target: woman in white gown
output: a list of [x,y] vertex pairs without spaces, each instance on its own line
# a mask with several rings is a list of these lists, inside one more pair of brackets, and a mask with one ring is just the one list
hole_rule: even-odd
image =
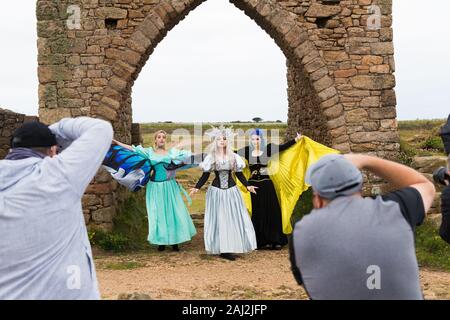
[[234,253],[246,253],[255,250],[257,246],[255,233],[253,225],[242,196],[235,181],[234,175],[246,186],[249,191],[256,194],[256,188],[249,185],[242,172],[246,164],[241,157],[233,152],[231,145],[232,131],[221,127],[220,129],[214,129],[212,134],[214,141],[211,150],[204,160],[199,166],[204,172],[195,187],[191,191],[191,195],[198,192],[201,187],[206,183],[212,172],[215,172],[215,178],[208,190],[206,196],[206,206],[204,222],[204,234],[205,248],[208,254],[220,254],[221,257],[230,260],[235,260]]

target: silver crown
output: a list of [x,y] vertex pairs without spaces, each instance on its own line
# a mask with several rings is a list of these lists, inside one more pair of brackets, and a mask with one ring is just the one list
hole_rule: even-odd
[[212,138],[216,139],[222,136],[226,137],[227,139],[232,138],[237,134],[233,132],[232,127],[228,128],[224,127],[222,124],[221,126],[217,128],[218,127],[210,126],[213,128],[205,133],[205,134]]

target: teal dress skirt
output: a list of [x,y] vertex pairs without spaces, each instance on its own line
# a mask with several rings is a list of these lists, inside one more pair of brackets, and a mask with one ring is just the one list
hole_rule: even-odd
[[189,152],[173,148],[169,150],[166,155],[160,155],[154,152],[153,148],[144,148],[141,146],[133,147],[134,151],[138,153],[142,156],[149,159],[153,168],[150,180],[146,187],[146,203],[148,218],[149,231],[148,240],[150,244],[159,245],[173,245],[183,243],[191,240],[196,233],[195,227],[188,210],[183,200],[182,195],[184,194],[190,203],[190,199],[187,193],[183,188],[175,179],[176,171],[172,171],[165,169],[170,163],[180,164],[185,158],[190,156]]

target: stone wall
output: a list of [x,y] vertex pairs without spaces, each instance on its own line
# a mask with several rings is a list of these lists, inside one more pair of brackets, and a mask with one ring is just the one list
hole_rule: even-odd
[[[289,120],[288,136],[300,131],[344,152],[352,151],[370,153],[389,158],[395,157],[399,148],[396,118],[395,77],[392,19],[392,0],[229,0],[264,30],[283,51],[288,64]],[[37,0],[39,102],[39,114],[43,122],[50,123],[67,116],[89,115],[106,119],[113,124],[116,138],[128,143],[132,141],[132,87],[141,70],[158,44],[174,26],[205,0]],[[104,175],[95,179],[88,191],[86,215],[88,220],[105,226],[111,223],[107,220],[115,214],[117,186]],[[375,29],[373,21],[379,22]]]
[[3,159],[7,154],[9,152],[10,146],[11,137],[14,131],[25,123],[31,121],[38,120],[38,117],[32,116],[27,116],[23,114],[16,113],[12,111],[0,108],[0,159]]
[[[342,132],[328,129],[325,115],[317,107],[320,103],[316,95],[310,94],[315,90],[311,87],[311,83],[304,69],[293,64],[288,61],[287,65],[288,97],[289,106],[288,115],[289,122],[286,135],[290,138],[295,137],[297,132],[307,136],[326,145],[332,145],[332,136],[336,134],[340,135]],[[328,114],[335,109],[332,108],[327,110]],[[340,140],[335,140],[336,144],[340,143]]]

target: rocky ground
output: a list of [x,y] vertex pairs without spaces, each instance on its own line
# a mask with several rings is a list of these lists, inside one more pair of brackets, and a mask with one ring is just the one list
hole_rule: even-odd
[[[141,252],[129,254],[113,255],[95,251],[95,257],[101,293],[104,299],[215,299],[308,299],[303,288],[297,285],[291,273],[287,248],[280,251],[258,251],[242,256],[233,262],[228,261],[205,254],[201,230],[193,241],[181,247],[182,251],[177,253],[170,250],[160,253],[154,248]],[[421,282],[424,294],[426,299],[450,299],[450,273],[425,269],[421,269]]]

